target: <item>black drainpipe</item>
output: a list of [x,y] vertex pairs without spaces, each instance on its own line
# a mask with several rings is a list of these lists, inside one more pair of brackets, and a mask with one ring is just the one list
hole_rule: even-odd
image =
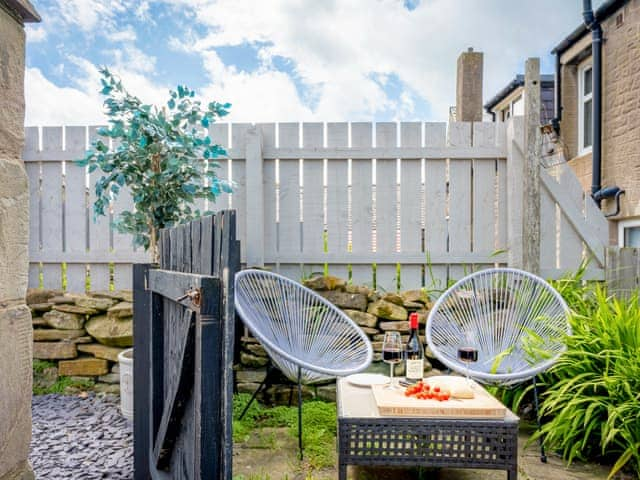
[[592,33],[592,55],[593,63],[592,68],[593,90],[592,101],[593,113],[592,175],[592,186],[591,188],[592,196],[602,188],[601,181],[601,156],[602,152],[601,143],[601,132],[602,114],[601,110],[602,90],[602,29],[600,23],[596,20],[592,7],[591,0],[583,0],[583,16],[585,25]]
[[554,117],[552,120],[552,127],[558,136],[560,132],[560,122],[562,118],[562,107],[561,102],[562,98],[561,91],[561,51],[556,52],[554,87],[555,98],[554,107]]

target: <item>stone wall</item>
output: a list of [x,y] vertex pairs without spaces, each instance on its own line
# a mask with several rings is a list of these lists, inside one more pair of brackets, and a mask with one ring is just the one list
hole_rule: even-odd
[[27,296],[27,302],[33,316],[33,359],[55,361],[56,367],[37,379],[36,387],[46,388],[56,381],[59,376],[71,377],[76,380],[89,379],[95,382],[94,390],[109,393],[119,393],[119,378],[118,353],[133,345],[133,312],[132,295],[131,291],[105,292],[92,292],[88,294],[64,294],[60,291],[51,290],[29,289]]
[[[424,328],[431,303],[426,290],[411,290],[398,293],[386,293],[374,291],[366,286],[347,285],[344,280],[329,276],[316,276],[303,282],[307,287],[312,289],[343,310],[370,338],[374,352],[373,362],[367,371],[389,375],[389,366],[382,362],[382,344],[385,331],[400,331],[404,342],[408,340],[410,329],[407,315],[412,312],[418,312],[420,325],[421,340],[424,344]],[[257,340],[250,336],[243,336],[242,341],[242,349],[240,353],[240,364],[236,366],[236,376],[237,390],[242,393],[253,393],[265,377],[268,360],[267,354]],[[288,403],[291,397],[291,385],[283,379],[263,392],[259,399],[267,403]],[[323,385],[304,387],[305,398],[317,398],[327,400],[335,400],[335,383],[331,382]],[[425,376],[439,374],[438,370],[433,369],[429,358],[425,357]],[[401,363],[394,368],[397,375],[404,375],[404,365]]]
[[[602,80],[603,84],[602,125],[603,139],[602,148],[602,186],[619,186],[627,191],[622,198],[620,219],[640,216],[640,97],[637,92],[640,81],[640,0],[631,0],[602,23],[604,39]],[[567,147],[571,166],[576,172],[585,190],[591,192],[591,153],[577,157],[578,117],[577,63],[590,54],[590,33],[562,55],[562,104],[563,108],[561,128],[562,138]],[[606,211],[614,211],[615,201],[605,201],[602,208]],[[617,22],[620,15],[623,22]]]
[[10,15],[0,1],[0,479],[27,479],[33,477],[27,462],[31,435],[31,327],[30,310],[23,304],[27,287],[28,263],[29,193],[27,178],[21,156],[24,140],[23,134],[24,110],[24,71],[25,33],[21,23],[16,16]]

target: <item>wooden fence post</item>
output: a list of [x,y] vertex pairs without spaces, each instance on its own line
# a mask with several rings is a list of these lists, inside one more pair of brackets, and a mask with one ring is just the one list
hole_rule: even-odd
[[540,135],[540,62],[539,58],[529,58],[526,62],[525,70],[524,103],[525,124],[524,129],[525,151],[525,159],[523,171],[523,221],[522,225],[523,253],[523,269],[535,274],[540,274],[540,164],[539,157]]
[[246,239],[244,248],[246,252],[246,265],[250,266],[264,267],[264,200],[263,175],[262,132],[255,126],[248,130],[245,138],[246,144],[246,208]]
[[606,256],[605,271],[606,281],[608,292],[622,298],[629,297],[635,293],[640,295],[640,248],[629,248],[609,247],[605,249]]

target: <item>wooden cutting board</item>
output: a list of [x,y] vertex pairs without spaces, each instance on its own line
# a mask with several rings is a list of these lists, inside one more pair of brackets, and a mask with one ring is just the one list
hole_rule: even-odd
[[[446,401],[441,401],[430,399],[423,400],[404,396],[404,388],[397,390],[389,390],[380,385],[372,385],[372,390],[380,416],[397,416],[443,418],[505,418],[507,408],[477,384],[474,384],[474,399],[450,399]],[[454,377],[456,382],[461,377]]]

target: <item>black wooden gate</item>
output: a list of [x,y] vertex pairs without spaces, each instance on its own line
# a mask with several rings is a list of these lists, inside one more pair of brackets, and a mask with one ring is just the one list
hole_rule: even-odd
[[161,265],[134,265],[134,435],[135,479],[231,480],[232,438],[232,409],[234,330],[233,279],[240,266],[240,246],[235,235],[235,211],[224,211],[162,232],[160,236]]

